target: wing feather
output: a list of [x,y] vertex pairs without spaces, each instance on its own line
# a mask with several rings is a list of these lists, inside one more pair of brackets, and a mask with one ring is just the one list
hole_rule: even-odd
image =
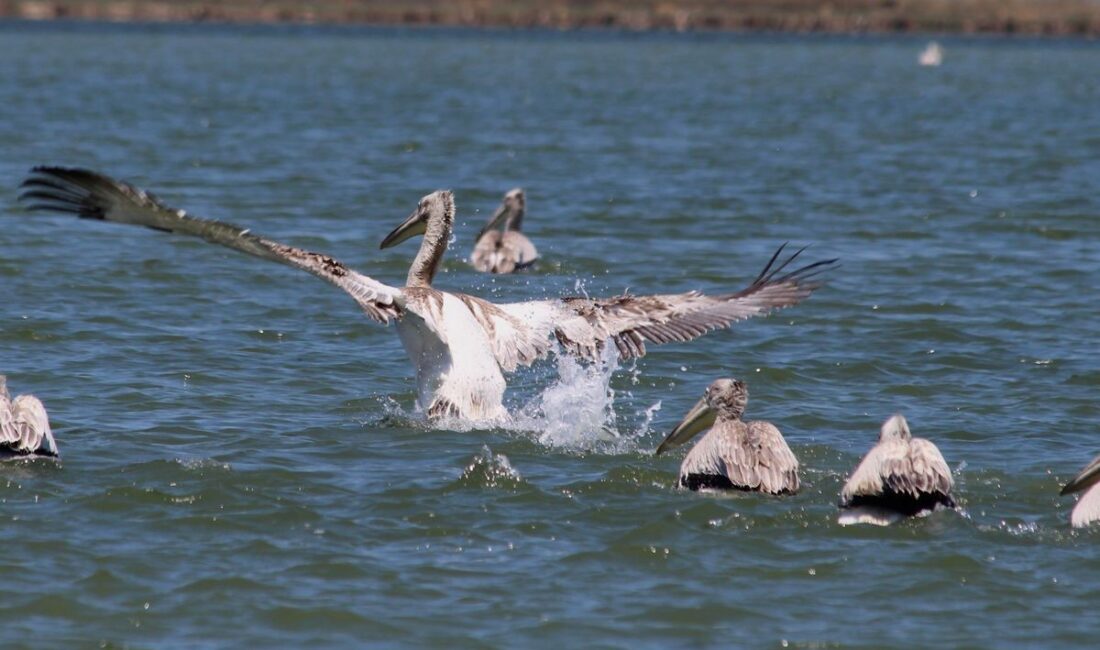
[[464,294],[454,294],[464,302],[488,336],[495,358],[502,369],[509,372],[514,371],[517,367],[529,365],[549,351],[551,342],[549,338],[527,327],[521,319],[503,310],[498,306],[485,300]]
[[798,475],[799,465],[798,460],[777,427],[767,421],[749,421],[748,426],[748,442],[755,446],[761,490],[775,494],[785,492],[795,493],[799,490],[800,484]]
[[152,194],[127,183],[85,169],[41,166],[33,169],[31,174],[23,183],[20,198],[30,209],[74,214],[82,218],[145,226],[160,231],[189,235],[242,252],[304,270],[339,287],[349,294],[370,318],[384,324],[401,316],[403,307],[402,290],[384,284],[350,269],[340,262],[326,255],[288,246],[254,234],[250,230],[225,222],[195,217],[166,205]]
[[879,496],[888,491],[917,498],[923,495],[939,494],[949,496],[954,484],[950,469],[938,448],[927,439],[913,438],[909,440],[891,439],[881,441],[866,455],[843,487],[841,495],[841,506],[847,506],[856,497]]
[[682,485],[685,478],[692,475],[714,475],[725,476],[735,488],[777,494],[797,492],[800,486],[798,476],[798,461],[777,428],[770,423],[761,421],[745,422],[740,421],[730,422],[717,423],[686,455],[680,471]]
[[0,374],[0,456],[10,455],[21,456],[36,454],[58,456],[57,447],[50,429],[45,408],[41,401],[30,395],[21,395],[12,400],[6,386],[6,377]]
[[841,504],[846,505],[859,496],[871,496],[882,494],[884,487],[884,477],[901,472],[906,462],[907,447],[902,441],[890,439],[879,442],[866,454],[843,486],[841,494]]
[[913,495],[926,494],[936,494],[949,495],[953,487],[953,479],[950,468],[938,448],[931,441],[921,438],[912,438],[909,442],[909,456],[910,468],[905,480],[899,481],[898,485],[908,485],[908,491]]
[[17,451],[57,456],[58,452],[56,444],[49,425],[46,409],[40,400],[31,395],[20,395],[12,402],[12,412],[19,439]]
[[645,356],[647,343],[659,344],[690,341],[716,329],[726,328],[739,321],[799,303],[823,284],[817,276],[835,266],[836,260],[824,260],[786,271],[805,249],[799,250],[776,265],[785,245],[779,248],[764,269],[749,286],[735,293],[711,296],[695,291],[679,294],[636,296],[627,294],[605,299],[570,297],[562,299],[497,305],[500,310],[517,318],[523,325],[544,337],[554,336],[568,352],[592,360],[598,359],[607,340],[613,341],[623,359]]
[[481,236],[471,254],[470,261],[474,268],[481,272],[503,274],[511,273],[529,267],[537,260],[538,254],[534,246],[526,236],[519,232],[491,230]]

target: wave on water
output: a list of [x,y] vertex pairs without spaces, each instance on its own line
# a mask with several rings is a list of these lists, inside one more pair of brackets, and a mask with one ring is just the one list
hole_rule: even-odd
[[524,480],[505,455],[500,453],[494,454],[488,445],[484,445],[480,453],[474,456],[463,471],[458,480],[458,485],[488,488],[508,488],[515,489],[524,483]]

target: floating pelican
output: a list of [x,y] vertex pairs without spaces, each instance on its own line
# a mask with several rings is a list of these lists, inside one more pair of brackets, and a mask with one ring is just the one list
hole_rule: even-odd
[[692,340],[710,331],[802,301],[821,284],[813,278],[836,261],[829,259],[786,271],[801,250],[776,263],[784,247],[780,247],[759,276],[742,291],[711,297],[694,291],[681,294],[644,296],[623,295],[605,299],[578,297],[498,304],[464,294],[439,291],[430,285],[449,241],[456,212],[451,191],[437,191],[422,198],[415,210],[382,241],[381,248],[391,247],[415,235],[425,236],[402,288],[389,286],[357,272],[329,256],[288,246],[224,222],[197,218],[161,203],[156,197],[128,184],[91,171],[56,167],[36,167],[23,185],[22,199],[33,209],[74,214],[86,218],[145,226],[158,230],[188,235],[310,272],[348,292],[368,316],[383,324],[396,320],[398,334],[417,372],[418,402],[430,418],[449,415],[479,422],[508,417],[501,400],[506,387],[503,375],[549,354],[557,342],[566,352],[588,360],[598,360],[608,339],[613,340],[622,359],[644,356],[646,342],[657,344]]
[[1100,518],[1100,487],[1096,487],[1100,479],[1100,456],[1096,456],[1077,476],[1064,486],[1060,493],[1062,495],[1085,491],[1071,512],[1071,524],[1074,528],[1087,526]]
[[937,447],[926,439],[912,437],[905,418],[898,414],[891,417],[882,425],[878,443],[864,457],[844,486],[841,494],[839,523],[843,525],[867,523],[885,526],[910,516],[930,513],[939,505],[953,509],[956,505],[950,494],[953,487],[953,480],[949,467]]
[[779,430],[767,421],[741,421],[747,403],[749,391],[743,382],[732,379],[719,379],[714,381],[679,425],[669,434],[656,451],[657,456],[670,448],[683,444],[700,432],[709,428],[708,432],[688,453],[681,466],[678,485],[693,490],[708,488],[735,489],[775,494],[794,493],[799,489],[798,462]]
[[937,42],[934,41],[929,43],[919,56],[918,62],[922,66],[928,66],[932,67],[941,65],[943,58],[943,51],[941,47]]
[[[505,195],[501,205],[478,234],[477,241],[470,258],[471,263],[478,271],[492,273],[509,273],[529,267],[538,259],[538,252],[529,239],[520,232],[525,211],[525,195],[523,189],[515,188]],[[503,231],[497,230],[503,223]]]
[[58,457],[58,450],[50,428],[46,411],[41,401],[32,395],[21,395],[12,400],[8,391],[5,376],[0,375],[0,459],[21,458],[41,456]]

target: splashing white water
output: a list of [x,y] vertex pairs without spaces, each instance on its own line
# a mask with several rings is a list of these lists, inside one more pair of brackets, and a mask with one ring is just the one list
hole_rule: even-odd
[[571,447],[588,447],[594,442],[612,440],[619,436],[614,429],[616,417],[613,407],[615,392],[610,385],[611,378],[618,366],[617,354],[607,345],[600,361],[586,365],[567,354],[556,354],[558,378],[534,399],[513,415],[509,428],[519,430],[537,432],[539,442],[548,446]]
[[[614,408],[617,392],[611,385],[612,377],[619,367],[617,350],[612,344],[604,347],[601,359],[594,363],[585,363],[562,351],[555,352],[556,378],[535,397],[514,411],[507,420],[496,422],[475,422],[448,417],[429,423],[419,408],[408,411],[390,397],[381,398],[383,421],[418,428],[458,431],[483,430],[494,426],[535,437],[540,444],[550,447],[577,450],[598,449],[603,452],[626,453],[638,449],[638,439],[650,433],[650,427],[661,406],[660,399],[635,413],[641,420],[635,425],[632,417],[622,424],[629,427],[629,431],[619,432],[619,417]],[[632,384],[638,384],[640,372],[635,365],[630,370]],[[621,396],[630,401],[632,394],[628,391]]]

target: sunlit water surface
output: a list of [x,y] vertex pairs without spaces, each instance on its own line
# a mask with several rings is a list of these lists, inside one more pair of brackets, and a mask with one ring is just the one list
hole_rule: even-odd
[[[1096,44],[1000,40],[947,41],[941,68],[917,66],[922,40],[663,36],[425,31],[41,26],[8,23],[0,34],[0,364],[14,390],[38,394],[48,405],[65,460],[0,467],[0,634],[4,646],[217,647],[380,645],[611,647],[711,646],[814,647],[1088,645],[1095,642],[1100,598],[1100,532],[1071,532],[1059,486],[1100,450],[1100,346],[1095,333],[1100,310],[1100,48]],[[734,290],[749,282],[779,243],[812,244],[809,256],[843,258],[831,284],[799,307],[685,344],[666,346],[612,374],[554,358],[514,377],[506,400],[518,416],[509,429],[432,431],[415,408],[411,368],[393,332],[367,321],[346,296],[301,273],[179,237],[22,211],[14,189],[31,164],[85,165],[128,179],[197,214],[229,219],[286,242],[325,251],[381,281],[401,283],[415,245],[378,251],[380,239],[431,189],[452,188],[459,208],[457,233],[438,285],[506,301],[562,295]],[[749,416],[776,422],[803,463],[803,492],[789,499],[685,494],[672,489],[681,453],[655,459],[651,451],[712,379],[726,375],[749,382]],[[897,411],[938,444],[954,470],[962,510],[883,530],[836,526],[835,495],[884,418]],[[506,190],[519,184],[528,191],[527,230],[545,256],[536,273],[497,279],[473,273],[464,262],[475,232]]]

